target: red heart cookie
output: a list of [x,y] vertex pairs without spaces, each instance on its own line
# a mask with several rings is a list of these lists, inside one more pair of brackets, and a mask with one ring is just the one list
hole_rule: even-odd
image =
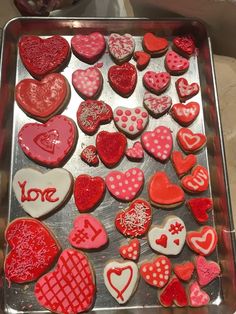
[[198,166],[194,167],[191,173],[191,175],[188,175],[184,177],[181,179],[181,183],[184,189],[188,192],[193,193],[197,193],[202,192],[207,190],[209,185],[209,177],[207,169],[200,165],[196,165]]
[[104,37],[101,33],[97,32],[94,32],[88,35],[83,35],[79,34],[72,37],[71,42],[71,47],[73,52],[78,58],[84,62],[91,64],[95,63],[102,55],[104,53],[106,46],[105,38]]
[[195,260],[197,273],[198,277],[198,281],[201,286],[205,286],[207,285],[220,275],[221,271],[220,267],[216,262],[212,261],[207,261],[205,257],[200,255],[195,258]]
[[134,59],[135,59],[137,63],[136,64],[138,69],[141,70],[145,69],[149,63],[150,61],[151,56],[147,53],[143,51],[135,51],[134,54]]
[[209,255],[214,251],[217,244],[218,238],[217,234],[214,228],[210,226],[204,226],[198,231],[191,231],[187,233],[186,241],[189,247],[195,252],[201,255],[205,256]]
[[39,279],[35,286],[34,292],[39,304],[54,313],[75,314],[89,310],[93,304],[96,292],[96,286],[93,271],[88,259],[82,252],[72,249],[67,249],[62,252],[59,258],[56,266],[53,271],[48,273]]
[[65,163],[69,156],[72,152],[76,144],[77,136],[77,129],[73,120],[65,116],[61,115],[57,115],[49,120],[44,124],[34,123],[28,123],[23,126],[20,130],[18,134],[18,142],[24,153],[31,159],[38,163],[43,165],[47,167],[55,167],[60,166]]
[[169,73],[165,72],[160,72],[148,71],[144,74],[143,79],[143,83],[146,88],[152,92],[158,95],[165,91],[169,86],[170,84],[171,78]]
[[47,74],[41,81],[39,81],[32,79],[25,79],[19,82],[16,86],[15,95],[17,103],[24,112],[31,117],[40,121],[44,121],[48,120],[51,116],[56,114],[60,112],[66,104],[68,100],[70,92],[70,88],[66,78],[62,75],[58,73]]
[[111,107],[104,102],[103,101],[93,100],[87,100],[82,102],[81,103],[77,111],[77,121],[79,126],[82,131],[89,135],[92,135],[96,133],[100,125],[100,124],[104,124],[109,123],[112,119],[113,115]]
[[145,262],[141,264],[140,269],[140,274],[145,281],[149,284],[155,287],[159,288],[163,288],[169,280],[171,272],[171,263],[168,257],[160,255],[151,262]]
[[199,114],[200,110],[200,107],[198,103],[196,102],[190,102],[185,105],[180,103],[174,104],[170,112],[173,118],[182,126],[187,126],[194,122]]
[[44,39],[37,36],[30,36],[26,35],[21,37],[18,45],[21,59],[24,65],[31,75],[37,79],[41,79],[46,75],[50,73],[55,72],[62,69],[66,63],[70,55],[70,48],[68,43],[62,36],[57,35]]
[[117,65],[111,66],[108,71],[108,79],[111,86],[115,92],[116,92],[123,97],[129,97],[133,92],[136,86],[137,80],[137,72],[135,66],[128,62],[127,62],[119,66],[120,65]]
[[196,163],[197,161],[197,159],[195,155],[191,154],[187,156],[185,156],[179,151],[173,151],[171,156],[171,160],[177,174],[180,178],[182,176],[191,170]]
[[83,150],[80,155],[82,160],[86,162],[88,165],[93,166],[97,166],[99,164],[99,160],[97,156],[97,150],[95,146],[94,145],[90,145],[83,149]]
[[68,238],[71,245],[77,248],[82,249],[97,249],[103,246],[107,243],[108,239],[107,233],[105,229],[99,220],[93,216],[89,214],[81,214],[75,219],[73,224],[73,228],[70,233]]
[[208,304],[210,300],[210,298],[208,294],[205,291],[201,290],[197,282],[196,281],[192,283],[191,284],[189,288],[189,299],[190,303],[189,305],[193,307],[200,307]]
[[115,225],[119,232],[121,232],[124,236],[129,237],[136,237],[144,235],[148,230],[151,224],[152,212],[152,210],[150,204],[146,201],[142,199],[135,199],[130,205],[130,206],[117,214],[115,220]]
[[125,153],[128,158],[132,161],[138,161],[143,159],[144,155],[143,147],[142,146],[141,142],[138,141],[134,143],[132,147],[127,149]]
[[207,211],[211,210],[213,206],[213,200],[210,198],[195,198],[187,201],[186,204],[189,209],[193,215],[196,220],[200,223],[204,223],[208,221],[209,215],[208,217]]
[[143,102],[144,107],[145,107],[154,118],[157,118],[161,116],[167,112],[171,106],[172,105],[172,101],[171,97],[167,96],[158,96],[147,91],[146,91],[144,95]]
[[132,261],[137,261],[139,257],[140,251],[140,243],[138,239],[133,239],[131,240],[130,240],[128,245],[124,245],[120,246],[119,251],[120,255],[125,259],[134,260]]
[[24,283],[33,281],[37,279],[50,268],[60,252],[60,246],[48,228],[44,224],[37,220],[32,218],[19,218],[12,221],[8,226],[5,232],[5,238],[9,245],[12,249],[6,257],[4,266],[5,276],[9,282]]
[[119,163],[123,156],[124,156],[127,144],[127,141],[126,136],[119,132],[112,132],[102,131],[97,134],[96,141],[96,146],[98,154],[100,158],[106,167],[110,168],[113,167]]
[[77,207],[80,212],[86,212],[93,209],[99,204],[103,197],[105,192],[105,184],[104,180],[100,177],[92,177],[88,175],[84,174],[82,174],[77,177],[75,181],[74,190],[74,195],[75,203]]
[[148,187],[148,192],[150,200],[153,205],[158,206],[163,208],[176,207],[183,203],[183,202],[185,198],[184,193],[180,186],[171,183],[167,175],[164,171],[157,171],[151,178]]
[[187,59],[182,57],[175,52],[173,51],[168,51],[165,57],[165,66],[167,71],[172,75],[180,75],[184,73],[188,70],[189,66],[189,62]]
[[169,282],[158,294],[160,303],[165,307],[169,307],[175,304],[179,307],[183,307],[188,305],[188,300],[186,292],[184,287],[177,277],[173,277]]
[[178,36],[173,39],[173,49],[177,51],[177,52],[185,57],[189,58],[195,51],[195,44],[193,38],[189,35],[185,36]]
[[168,41],[164,38],[155,36],[153,33],[146,33],[143,38],[143,47],[145,51],[146,51],[153,56],[159,56],[163,54],[167,51],[168,47]]
[[206,145],[207,139],[205,135],[201,133],[193,133],[190,129],[186,128],[181,128],[177,133],[177,139],[178,143],[181,148],[181,149],[187,153],[194,153],[199,151],[200,150]]
[[176,82],[176,88],[179,98],[181,102],[184,102],[189,99],[196,95],[199,91],[199,85],[196,83],[189,84],[187,80],[188,79],[183,78],[179,78]]
[[134,51],[135,47],[135,42],[132,36],[133,35],[128,34],[120,35],[116,33],[112,33],[109,37],[108,41],[108,45],[109,51],[115,62],[120,63],[121,63],[130,59]]
[[181,264],[176,264],[173,269],[174,271],[174,272],[178,278],[184,281],[189,281],[191,278],[193,274],[194,270],[194,264],[191,262],[185,262]]
[[75,89],[78,93],[83,99],[96,99],[100,95],[102,88],[103,83],[103,79],[102,75],[100,71],[97,67],[90,67],[84,70],[80,69],[79,69],[73,72],[72,75],[72,83]]

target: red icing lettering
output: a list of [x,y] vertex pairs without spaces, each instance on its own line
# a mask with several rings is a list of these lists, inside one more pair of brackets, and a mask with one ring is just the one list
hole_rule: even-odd
[[22,183],[18,181],[19,186],[21,190],[21,200],[22,202],[29,201],[35,201],[39,199],[40,198],[42,202],[48,201],[49,202],[56,202],[60,199],[57,197],[53,198],[53,197],[57,190],[55,189],[57,188],[50,188],[50,187],[43,190],[42,190],[38,188],[31,188],[27,190],[26,189],[26,185],[27,181],[25,181]]

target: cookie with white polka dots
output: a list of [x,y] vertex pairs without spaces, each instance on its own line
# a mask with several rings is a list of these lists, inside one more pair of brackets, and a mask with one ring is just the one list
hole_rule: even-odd
[[159,126],[152,131],[148,131],[143,133],[141,137],[141,142],[145,150],[152,156],[158,160],[162,162],[164,162],[169,159],[172,149],[173,145],[173,141],[171,132],[169,128],[164,126]]
[[78,93],[83,99],[96,99],[100,95],[102,88],[103,83],[103,79],[102,75],[100,71],[97,67],[90,67],[84,70],[82,69],[75,70],[72,74],[72,83],[75,89]]
[[125,172],[124,173],[116,170],[112,171],[106,176],[105,181],[107,187],[110,193],[117,199],[123,201],[130,201],[134,199],[141,189],[144,183],[144,174],[142,170],[138,168],[132,168]]
[[142,107],[131,108],[123,107],[120,106],[115,109],[114,114],[113,113],[114,117],[115,124],[120,131],[125,133],[125,135],[131,138],[134,138],[141,134],[146,127],[148,123],[149,119],[149,116],[146,110]]
[[128,159],[132,161],[139,161],[143,159],[144,155],[144,151],[142,145],[140,141],[138,141],[134,143],[132,147],[128,148],[125,153]]
[[171,273],[171,262],[169,258],[163,255],[160,255],[150,262],[143,262],[141,265],[140,270],[140,274],[141,276],[148,284],[158,288],[161,288],[165,286],[169,280]]
[[124,245],[120,246],[119,251],[120,255],[125,259],[134,260],[132,261],[137,261],[139,257],[140,253],[140,243],[138,239],[133,239],[129,241],[128,245]]

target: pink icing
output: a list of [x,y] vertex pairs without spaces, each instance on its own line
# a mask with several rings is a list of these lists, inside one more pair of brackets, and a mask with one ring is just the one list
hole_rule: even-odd
[[183,71],[187,71],[189,67],[189,62],[187,59],[180,56],[175,52],[173,51],[168,51],[165,58],[165,64],[168,71],[172,72],[176,72],[176,74],[179,72],[183,73]]
[[160,115],[166,112],[171,107],[172,101],[171,97],[167,96],[158,96],[147,91],[146,91],[144,95],[143,103],[146,108],[154,115]]
[[198,281],[201,286],[205,286],[208,284],[220,275],[221,270],[219,265],[216,262],[212,261],[207,261],[205,257],[199,255],[196,259],[196,268],[198,276]]
[[108,44],[111,55],[116,59],[120,61],[129,57],[133,52],[135,47],[135,43],[132,36],[129,34],[121,35],[114,33],[109,36]]
[[209,303],[210,299],[209,295],[204,291],[200,289],[200,288],[197,282],[195,281],[190,285],[189,292],[190,305],[194,307],[199,307],[205,305],[206,305]]
[[182,100],[188,99],[192,97],[198,93],[199,91],[199,85],[196,83],[189,84],[188,81],[184,78],[179,78],[176,82],[176,86],[178,94],[180,99],[184,99]]
[[133,147],[127,149],[126,152],[126,156],[132,159],[138,159],[138,160],[143,158],[144,157],[144,153],[142,145],[139,141],[138,141],[134,143]]
[[160,72],[148,71],[144,74],[143,78],[143,82],[147,89],[148,89],[158,94],[166,90],[170,83],[171,78],[169,73],[165,72]]

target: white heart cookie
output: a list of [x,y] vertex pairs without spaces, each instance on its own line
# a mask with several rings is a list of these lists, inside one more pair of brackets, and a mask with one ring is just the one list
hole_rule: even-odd
[[62,168],[56,168],[49,171],[45,173],[41,173],[40,171],[30,168],[24,168],[17,171],[13,179],[13,189],[15,193],[16,197],[18,201],[26,212],[31,216],[35,218],[38,218],[47,214],[53,210],[59,207],[68,197],[71,191],[71,187],[73,182],[73,178],[70,172]]

